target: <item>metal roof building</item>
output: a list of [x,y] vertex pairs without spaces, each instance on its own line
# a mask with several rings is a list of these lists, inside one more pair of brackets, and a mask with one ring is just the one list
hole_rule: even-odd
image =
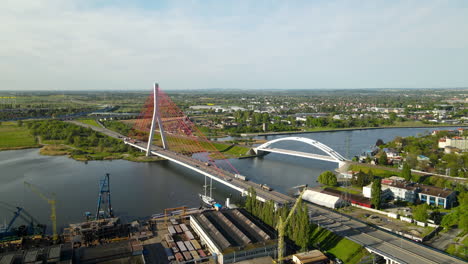
[[277,251],[277,241],[274,232],[261,223],[254,219],[246,210],[232,209],[233,210],[208,211],[190,216],[190,225],[200,238],[202,243],[206,245],[220,264],[227,263],[232,263],[264,256],[269,256],[276,257]]
[[308,189],[304,193],[302,197],[303,200],[326,207],[335,209],[340,207],[344,205],[345,201],[339,197],[321,192],[320,191]]

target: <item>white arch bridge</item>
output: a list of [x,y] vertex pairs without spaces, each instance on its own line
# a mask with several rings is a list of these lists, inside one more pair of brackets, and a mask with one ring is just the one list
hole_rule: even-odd
[[[320,160],[338,163],[340,168],[347,160],[347,159],[337,152],[331,148],[324,144],[315,140],[309,138],[299,137],[285,137],[269,141],[259,146],[252,149],[256,155],[265,155],[269,153],[276,153],[307,158]],[[269,146],[273,144],[282,141],[293,141],[305,143],[314,147],[322,151],[328,155],[324,155],[304,152],[298,151],[275,148]]]

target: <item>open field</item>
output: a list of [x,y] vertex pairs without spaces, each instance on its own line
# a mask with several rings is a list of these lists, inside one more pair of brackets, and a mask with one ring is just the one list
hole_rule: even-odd
[[401,173],[398,169],[394,168],[388,168],[388,170],[379,168],[371,165],[365,164],[353,164],[350,166],[350,170],[355,171],[361,171],[367,174],[368,174],[370,170],[374,176],[386,178],[393,176],[399,176],[402,174]]
[[36,142],[35,138],[31,135],[27,127],[23,126],[19,127],[17,122],[2,122],[0,126],[0,150],[10,150],[15,149],[30,148],[39,147],[40,145]]
[[353,187],[349,187],[347,188],[343,187],[329,186],[325,187],[331,189],[332,189],[343,192],[351,194],[362,195],[362,192],[357,190],[353,189]]

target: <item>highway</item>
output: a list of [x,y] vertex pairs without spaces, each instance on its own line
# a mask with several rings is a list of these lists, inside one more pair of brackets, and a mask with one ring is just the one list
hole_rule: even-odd
[[[308,204],[311,222],[349,239],[384,257],[389,258],[399,263],[406,263],[410,264],[417,263],[466,263],[456,258],[418,243],[404,239],[395,234],[390,233],[373,227],[335,211],[309,203]],[[267,191],[261,188],[261,185],[250,181],[243,181],[235,178],[235,175],[231,173],[212,166],[206,166],[204,162],[156,146],[152,146],[152,153],[198,172],[239,191],[246,194],[249,187],[254,187],[260,200],[272,200],[279,204],[293,203],[296,199],[276,191]],[[80,126],[87,127],[112,137],[124,140],[124,136],[110,130],[101,127],[97,127],[73,121],[68,121]],[[146,143],[131,143],[127,141],[126,143],[142,150],[146,150]]]

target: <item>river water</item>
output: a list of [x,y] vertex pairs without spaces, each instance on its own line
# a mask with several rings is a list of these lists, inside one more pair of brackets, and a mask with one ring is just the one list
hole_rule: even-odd
[[[111,176],[111,186],[112,204],[115,214],[127,220],[143,217],[162,212],[164,208],[183,206],[199,207],[198,193],[202,191],[204,176],[167,161],[151,163],[136,163],[123,160],[105,161],[79,162],[64,156],[42,156],[37,149],[0,151],[0,201],[24,208],[41,222],[49,224],[49,205],[24,185],[24,180],[37,185],[46,193],[54,193],[57,201],[57,220],[60,228],[67,224],[84,220],[84,212],[88,211],[95,214],[99,189],[99,180],[108,172]],[[285,192],[291,187],[302,184],[316,185],[316,179],[321,172],[334,169],[338,166],[333,163],[288,156],[272,153],[264,157],[247,159],[232,159],[231,162],[238,171],[253,181],[267,184],[275,189]],[[344,155],[350,158],[361,153],[372,146],[380,138],[386,142],[397,136],[412,136],[431,132],[432,128],[390,128],[388,129],[345,131],[311,133],[294,135],[318,140]],[[239,194],[219,184],[214,183],[213,197],[222,203],[230,194],[236,200]],[[302,151],[319,153],[311,146],[292,141],[288,142],[278,142],[275,147]],[[8,222],[13,214],[6,210],[0,204],[0,223]],[[288,135],[259,137],[270,140]]]

